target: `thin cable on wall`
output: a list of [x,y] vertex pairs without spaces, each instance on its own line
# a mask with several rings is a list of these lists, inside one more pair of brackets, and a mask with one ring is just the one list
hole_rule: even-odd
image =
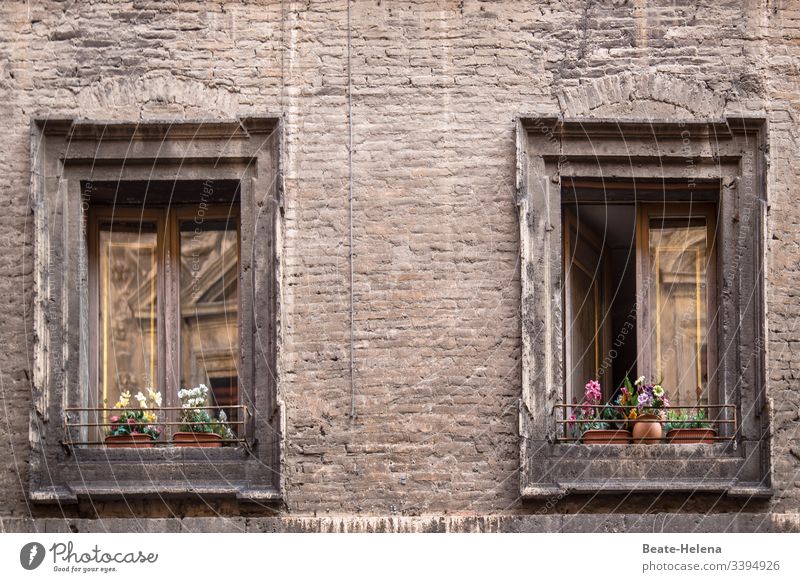
[[356,397],[354,371],[354,264],[353,237],[353,133],[352,110],[352,86],[351,63],[351,1],[347,0],[347,73],[348,83],[347,100],[348,122],[348,178],[349,244],[349,263],[350,273],[349,308],[350,326],[349,365],[351,396],[351,409],[350,413],[351,419],[356,417]]

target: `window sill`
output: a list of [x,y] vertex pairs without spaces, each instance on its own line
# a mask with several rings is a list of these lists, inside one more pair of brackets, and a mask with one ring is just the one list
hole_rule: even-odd
[[775,491],[765,485],[739,483],[737,479],[707,480],[660,480],[638,479],[615,479],[613,480],[595,480],[567,481],[545,485],[527,486],[522,489],[522,498],[528,500],[541,500],[573,494],[602,494],[606,495],[639,493],[650,494],[679,493],[703,493],[724,494],[730,498],[769,499]]
[[560,443],[552,445],[551,455],[556,457],[570,459],[591,459],[599,455],[605,458],[624,459],[649,459],[654,460],[669,459],[667,460],[698,458],[731,458],[736,456],[737,446],[736,441],[722,441],[711,444],[677,444],[663,443],[641,444],[595,444],[573,443]]
[[37,504],[73,504],[84,498],[113,500],[135,497],[158,497],[195,495],[267,503],[282,500],[282,493],[263,472],[264,465],[256,451],[242,446],[213,448],[164,446],[156,448],[80,448],[68,449],[53,461],[54,474],[60,475],[58,481],[30,487],[29,500]]
[[524,484],[521,492],[524,499],[543,499],[570,494],[690,493],[709,493],[724,494],[730,497],[767,498],[774,492],[762,483],[741,481],[738,476],[744,474],[752,456],[752,448],[757,444],[745,442],[727,441],[710,444],[640,444],[619,445],[609,444],[590,445],[578,443],[562,444],[536,443],[530,448],[537,453],[526,460],[527,466],[536,468],[535,474],[539,479]]
[[239,501],[266,503],[281,501],[283,495],[277,490],[270,487],[256,487],[247,482],[217,481],[188,481],[167,483],[153,483],[149,481],[126,481],[122,482],[104,481],[67,483],[63,486],[42,487],[30,490],[29,501],[38,504],[76,504],[81,497],[96,500],[119,500],[132,498],[184,496],[191,495],[219,498],[224,497],[235,499]]
[[88,463],[102,463],[108,465],[108,463],[134,461],[138,463],[157,463],[204,462],[211,463],[231,461],[239,463],[252,455],[246,446],[206,447],[186,447],[166,445],[150,448],[122,447],[115,447],[71,448],[67,459],[72,458],[77,463],[82,466]]

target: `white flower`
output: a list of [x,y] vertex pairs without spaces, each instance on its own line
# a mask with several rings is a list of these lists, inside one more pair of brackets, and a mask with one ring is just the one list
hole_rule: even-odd
[[644,376],[640,376],[634,383],[635,386],[643,385],[645,381],[645,377]]
[[178,395],[181,401],[181,408],[187,410],[205,407],[207,404],[209,389],[203,383],[197,386],[189,389],[182,389],[178,391]]
[[146,408],[147,404],[146,401],[146,397],[140,392],[139,392],[135,395],[134,399],[135,398],[139,404],[141,408]]

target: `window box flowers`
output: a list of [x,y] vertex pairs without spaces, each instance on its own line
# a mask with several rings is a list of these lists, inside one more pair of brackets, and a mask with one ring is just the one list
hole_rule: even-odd
[[108,420],[110,424],[105,439],[105,446],[110,447],[151,447],[161,434],[161,429],[157,425],[157,416],[153,409],[161,405],[162,398],[160,393],[148,388],[146,397],[140,390],[133,398],[139,403],[139,408],[129,408],[131,400],[131,395],[129,391],[122,392],[118,401],[114,406],[115,411],[110,415]]
[[665,410],[669,405],[669,401],[661,384],[647,383],[642,375],[633,383],[626,377],[617,399],[617,404],[621,406],[632,426],[633,443],[650,444],[661,441],[663,430],[662,423],[666,417]]
[[180,431],[173,434],[173,443],[178,446],[207,447],[221,447],[224,440],[234,440],[235,436],[228,425],[227,417],[221,409],[215,419],[208,410],[209,389],[203,383],[193,388],[179,390],[178,395],[181,402]]
[[689,411],[685,410],[677,411],[667,411],[665,427],[667,431],[666,437],[669,442],[679,444],[713,444],[716,439],[717,432],[712,427],[711,423],[707,421],[706,413],[704,409],[698,409]]
[[591,379],[585,386],[585,394],[583,402],[576,407],[569,418],[568,430],[570,430],[574,438],[579,439],[585,444],[630,444],[631,433],[624,426],[625,417],[621,414],[617,408],[608,404],[601,404],[602,398],[602,393],[599,382]]

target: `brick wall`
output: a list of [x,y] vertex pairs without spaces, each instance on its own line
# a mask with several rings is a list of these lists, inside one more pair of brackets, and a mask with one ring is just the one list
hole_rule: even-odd
[[[797,521],[779,516],[800,511],[800,394],[795,385],[800,370],[799,215],[797,203],[800,96],[800,10],[790,1],[643,2],[524,2],[355,0],[349,25],[345,0],[304,2],[181,3],[180,8],[155,2],[4,3],[0,9],[0,130],[0,302],[0,466],[0,513],[7,528],[44,527],[62,517],[155,517],[154,524],[221,512],[241,520],[269,520],[280,528],[326,529],[318,518],[334,514],[358,522],[348,529],[378,527],[364,517],[395,516],[473,515],[518,520],[486,529],[568,529],[582,523],[602,529],[603,516],[572,518],[570,514],[667,512],[707,530],[725,527],[690,517],[708,512],[754,514],[742,529],[797,528]],[[44,509],[28,507],[25,496],[32,347],[32,220],[30,208],[29,118],[56,114],[98,119],[196,118],[267,112],[285,114],[284,334],[281,349],[281,390],[286,409],[285,503],[266,507],[173,500]],[[766,113],[769,119],[768,318],[768,391],[774,403],[773,464],[777,494],[771,502],[752,504],[707,498],[556,499],[549,505],[519,501],[517,403],[520,393],[519,238],[515,204],[515,116],[536,112],[578,117],[709,118],[742,111]],[[355,399],[350,395],[350,316],[348,108],[352,113],[353,266]],[[348,104],[348,35],[353,99]],[[201,527],[220,529],[223,523],[212,520]],[[41,522],[13,521],[33,515]]]

